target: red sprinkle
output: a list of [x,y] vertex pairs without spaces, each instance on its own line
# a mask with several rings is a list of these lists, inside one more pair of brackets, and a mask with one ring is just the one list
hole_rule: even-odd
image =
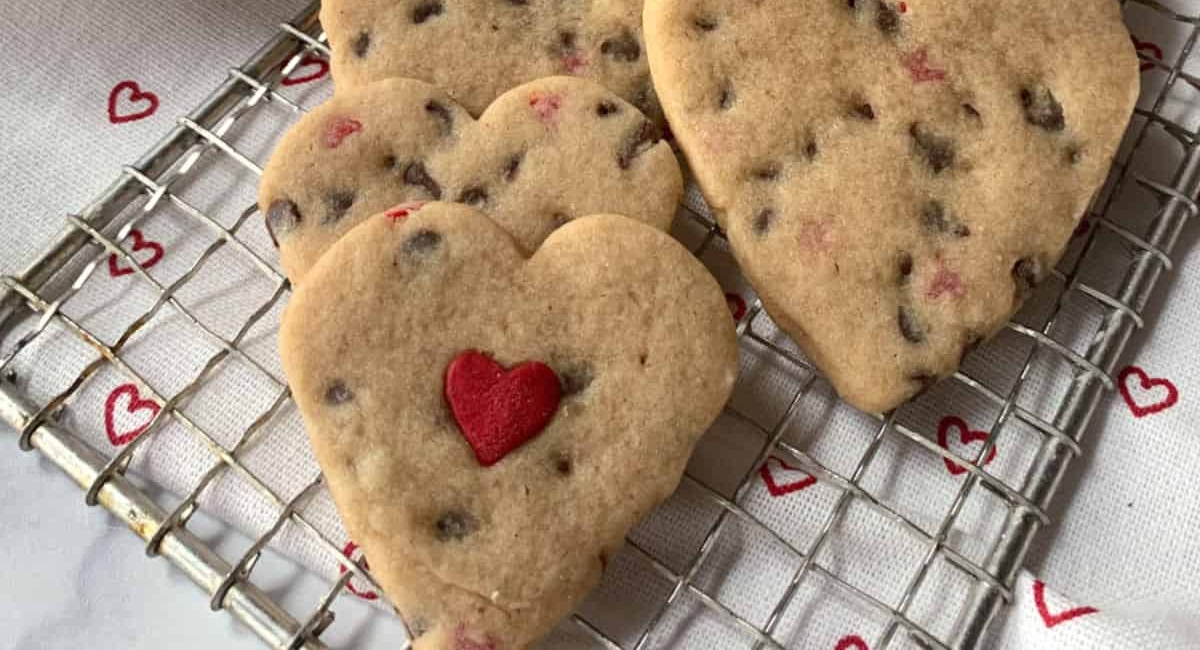
[[345,138],[353,134],[361,131],[363,127],[361,122],[350,118],[337,117],[331,120],[326,126],[322,134],[321,141],[324,146],[331,149],[336,148],[341,145]]
[[934,68],[929,65],[929,57],[926,49],[920,49],[906,56],[902,59],[902,63],[907,67],[914,81],[919,83],[924,82],[928,82],[943,81],[947,78],[947,74],[945,70]]
[[556,113],[561,107],[561,97],[558,95],[548,95],[544,96],[534,93],[530,96],[529,105],[537,115],[540,121],[547,124],[552,122]]
[[907,13],[908,9],[908,6],[906,2],[900,2],[898,6],[898,9],[900,13]]
[[385,212],[385,216],[391,220],[393,224],[399,223],[408,217],[412,213],[421,209],[427,202],[423,201],[406,202],[398,205]]

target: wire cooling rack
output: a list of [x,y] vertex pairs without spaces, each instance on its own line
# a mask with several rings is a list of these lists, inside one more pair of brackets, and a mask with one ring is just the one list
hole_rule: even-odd
[[[1097,198],[1063,261],[1039,294],[997,339],[967,359],[960,373],[914,403],[880,417],[858,413],[837,402],[819,374],[778,332],[750,293],[730,293],[744,360],[740,389],[751,397],[733,400],[721,418],[740,445],[697,451],[721,462],[694,463],[679,489],[686,507],[712,512],[694,530],[643,527],[631,534],[624,556],[657,578],[662,589],[639,597],[636,615],[605,613],[603,598],[585,605],[568,623],[571,647],[635,648],[696,647],[685,631],[715,623],[743,640],[719,647],[785,648],[795,637],[797,607],[806,619],[863,617],[877,621],[861,643],[877,650],[889,647],[976,648],[1006,601],[1034,536],[1050,520],[1046,512],[1071,461],[1082,453],[1081,438],[1099,401],[1114,387],[1112,373],[1132,333],[1145,325],[1142,312],[1165,271],[1185,223],[1200,210],[1193,198],[1200,187],[1199,129],[1186,98],[1200,86],[1187,64],[1200,30],[1200,13],[1149,0],[1123,2],[1130,24],[1176,35],[1161,43],[1137,43],[1145,80],[1143,96],[1106,188]],[[302,505],[323,487],[319,477],[292,495],[278,495],[244,459],[243,450],[270,433],[272,418],[291,401],[285,384],[244,349],[249,332],[272,322],[290,289],[270,255],[247,244],[247,224],[260,227],[253,207],[226,221],[215,217],[178,190],[188,183],[207,182],[220,189],[222,164],[256,178],[261,170],[233,135],[272,105],[295,117],[310,107],[288,90],[289,74],[328,58],[313,3],[240,67],[207,99],[79,215],[19,277],[5,277],[0,310],[0,338],[13,341],[0,351],[0,416],[18,431],[20,448],[40,451],[80,484],[88,505],[102,505],[147,542],[146,551],[179,567],[208,595],[212,609],[225,609],[275,648],[325,648],[319,637],[332,623],[334,601],[354,576],[373,585],[361,561],[351,564],[322,599],[297,617],[255,585],[254,568],[264,548],[290,526],[340,562],[346,549],[306,518]],[[83,441],[62,413],[80,405],[82,390],[101,369],[115,370],[157,405],[154,418],[139,437],[114,452],[102,452]],[[221,557],[187,527],[205,489],[226,474],[238,475],[275,508],[276,518],[239,557]],[[127,347],[167,305],[216,345],[198,374],[172,391],[155,391],[129,360]],[[256,368],[276,382],[277,398],[256,418],[230,436],[189,417],[183,407],[234,358]],[[221,273],[220,257],[232,251],[272,285],[268,297],[227,335],[181,302],[180,294],[205,274]],[[120,242],[166,204],[211,235],[190,268],[166,285],[143,270]],[[138,452],[171,422],[211,450],[214,460],[182,496],[153,495],[125,473]],[[114,337],[103,337],[65,308],[89,288],[88,278],[110,258],[128,266],[154,297],[143,313]],[[96,356],[50,397],[37,398],[24,389],[17,362],[53,329],[65,330]],[[675,232],[709,266],[729,264],[724,238],[693,190],[685,200]],[[928,403],[969,404],[988,415],[983,441],[970,456],[945,442],[946,424],[968,434],[965,421],[930,418]],[[776,496],[816,485],[827,491],[828,503],[814,519],[787,523],[760,505],[763,491]],[[903,494],[905,466],[891,462],[900,455],[959,477],[939,493]],[[865,514],[884,522],[875,537],[883,550],[838,556],[847,521]],[[872,577],[878,565],[902,563],[891,543],[914,550],[897,588],[881,588]],[[712,571],[719,560],[722,576],[748,569],[750,593],[731,593]],[[785,570],[766,577],[749,556],[769,547]],[[829,417],[816,429],[832,432],[832,442],[801,419],[817,400]],[[991,465],[999,446],[1023,453],[1023,462]],[[931,519],[912,508],[912,500],[940,503],[940,515]],[[609,576],[597,591],[621,597],[621,583]],[[756,545],[729,547],[727,540],[751,536]],[[847,605],[839,611],[820,607],[838,598]]]

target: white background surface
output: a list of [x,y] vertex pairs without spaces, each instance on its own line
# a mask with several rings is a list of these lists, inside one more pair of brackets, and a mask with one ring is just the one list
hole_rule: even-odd
[[[243,59],[304,3],[284,0],[139,3],[128,0],[102,0],[86,8],[60,1],[6,0],[0,23],[0,75],[6,119],[0,120],[0,177],[6,190],[6,206],[0,214],[0,272],[13,272],[61,226],[63,213],[80,208],[112,179],[120,165],[135,159]],[[1169,376],[1181,392],[1176,408],[1138,420],[1116,395],[1103,405],[1085,445],[1090,450],[1064,483],[1054,525],[1038,538],[1029,568],[1056,591],[1121,619],[1147,621],[1149,627],[1200,633],[1200,547],[1194,538],[1200,531],[1200,444],[1200,382],[1193,376],[1200,362],[1195,324],[1200,316],[1200,252],[1194,250],[1198,224],[1193,224],[1169,288],[1170,310],[1157,300],[1147,312],[1154,334],[1137,336],[1127,357],[1157,376]],[[162,561],[147,561],[137,540],[100,511],[84,509],[81,491],[34,454],[19,454],[13,437],[0,436],[0,547],[5,549],[0,567],[0,648],[120,648],[128,650],[261,647],[227,616],[208,613],[199,591]],[[154,117],[116,128],[106,120],[105,103],[112,85],[122,78],[152,79],[163,104]],[[314,602],[320,582],[280,560],[272,574],[278,594]],[[353,645],[364,644],[373,634],[394,634],[386,620],[359,626]],[[339,615],[364,617],[366,607],[349,602],[339,606]],[[1007,631],[1012,635],[1028,620],[1022,616]],[[96,56],[105,58],[104,74],[97,74]],[[213,524],[212,539],[228,536]],[[1197,647],[1175,640],[1175,647]],[[1009,639],[1001,646],[1021,647]]]

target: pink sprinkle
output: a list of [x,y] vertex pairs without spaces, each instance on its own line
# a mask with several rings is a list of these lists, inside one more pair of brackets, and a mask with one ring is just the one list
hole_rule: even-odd
[[399,223],[408,217],[412,213],[421,209],[427,202],[423,201],[413,201],[397,205],[385,212],[385,216],[391,220],[393,224]]
[[544,123],[548,124],[552,122],[555,114],[561,107],[561,97],[558,95],[550,95],[542,96],[535,93],[530,96],[529,105],[537,115],[539,120]]
[[588,60],[581,55],[573,53],[567,56],[563,60],[564,66],[567,72],[572,75],[578,75],[583,73],[586,69],[588,65]]
[[938,271],[930,283],[926,293],[927,297],[931,299],[936,299],[946,294],[950,295],[954,298],[960,298],[964,296],[966,291],[959,275],[947,269],[943,266],[939,265]]
[[349,118],[337,117],[330,121],[326,126],[323,132],[321,141],[324,146],[331,149],[336,148],[342,144],[343,140],[349,136],[362,130],[363,127],[361,122]]
[[944,81],[947,76],[946,71],[930,67],[928,54],[926,50],[920,49],[913,53],[906,56],[902,59],[903,64],[907,67],[911,74],[914,81],[919,83],[924,82]]

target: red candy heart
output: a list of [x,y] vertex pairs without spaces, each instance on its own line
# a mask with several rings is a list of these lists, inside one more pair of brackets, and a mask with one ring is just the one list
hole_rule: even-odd
[[560,382],[554,370],[542,362],[524,362],[507,371],[498,363],[481,352],[469,349],[455,357],[447,367],[444,382],[444,395],[458,425],[481,466],[491,466],[515,449],[538,434],[553,418],[561,398]]

